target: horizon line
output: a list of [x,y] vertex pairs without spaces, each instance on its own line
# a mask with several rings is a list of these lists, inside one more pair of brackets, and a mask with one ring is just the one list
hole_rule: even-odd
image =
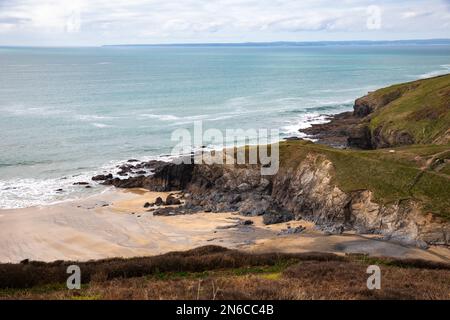
[[101,45],[101,47],[124,46],[245,46],[282,45],[300,45],[335,44],[372,44],[395,43],[409,43],[432,42],[444,44],[450,44],[450,38],[429,38],[427,39],[408,39],[386,40],[321,40],[299,41],[286,41],[282,40],[276,41],[258,41],[236,42],[191,42],[169,43],[141,43],[119,44],[107,44]]
[[158,43],[132,43],[128,44],[124,43],[112,44],[86,45],[33,45],[4,45],[0,44],[0,48],[90,48],[113,47],[146,47],[157,47],[196,46],[224,46],[262,46],[303,46],[326,45],[361,45],[394,44],[421,44],[425,43],[437,45],[450,45],[450,38],[428,38],[426,39],[407,39],[385,40],[321,40],[299,41],[287,41],[283,40],[275,41],[258,41],[236,42],[202,42]]

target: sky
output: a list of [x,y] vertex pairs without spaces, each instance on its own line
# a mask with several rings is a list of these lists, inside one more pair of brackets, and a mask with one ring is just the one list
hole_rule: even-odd
[[450,38],[450,0],[310,0],[107,0],[0,0],[0,45],[43,46],[92,46],[112,44],[206,43],[241,42],[298,41],[349,40],[384,40]]

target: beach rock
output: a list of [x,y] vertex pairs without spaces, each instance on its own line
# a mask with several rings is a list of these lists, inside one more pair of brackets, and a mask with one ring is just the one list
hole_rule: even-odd
[[184,164],[164,163],[163,165],[159,164],[154,170],[154,174],[147,179],[144,184],[143,187],[152,191],[162,192],[183,190],[188,184],[191,181],[194,168],[194,164]]
[[93,177],[92,178],[93,181],[103,181],[111,179],[113,179],[113,175],[110,173],[111,174],[103,175],[97,175]]
[[85,186],[90,184],[87,182],[76,182],[72,184],[74,185]]
[[178,208],[171,208],[165,207],[167,208],[160,208],[153,211],[153,215],[156,216],[173,216],[191,214],[192,212],[192,211],[184,209]]
[[126,172],[131,172],[131,171],[134,167],[133,165],[129,164],[124,164],[119,166],[118,167],[118,168]]
[[222,226],[220,226],[215,229],[222,229],[222,230],[226,229],[239,228],[242,230],[249,230],[249,226],[253,225],[253,221],[251,220],[245,220],[237,218],[230,219],[238,222],[230,225]]
[[240,204],[239,213],[245,216],[259,216],[264,214],[268,211],[271,206],[271,204],[270,197],[260,197],[258,200],[258,197],[251,197],[242,202],[241,206]]
[[139,176],[135,177],[131,177],[126,179],[122,179],[116,178],[117,179],[108,180],[108,183],[118,188],[143,188],[146,178],[145,176]]
[[167,196],[166,201],[166,205],[180,205],[181,203],[181,201],[173,196],[173,194],[172,196],[171,194]]
[[157,197],[155,201],[155,205],[157,206],[161,206],[164,205],[163,199],[161,197]]
[[306,228],[302,226],[297,226],[299,227],[292,228],[288,227],[287,229],[280,230],[282,231],[277,234],[279,235],[287,235],[298,234],[306,230]]
[[132,173],[132,169],[135,167],[131,165],[122,165],[120,166],[119,167],[120,171],[116,173],[120,176],[126,176],[131,173]]
[[265,225],[269,225],[282,223],[290,221],[293,219],[293,215],[288,213],[268,212],[263,215],[263,222]]
[[345,229],[345,227],[342,224],[338,225],[331,225],[319,226],[316,228],[322,231],[327,235],[339,235],[343,233]]
[[144,208],[148,208],[152,206],[152,204],[148,202],[147,201],[144,205]]

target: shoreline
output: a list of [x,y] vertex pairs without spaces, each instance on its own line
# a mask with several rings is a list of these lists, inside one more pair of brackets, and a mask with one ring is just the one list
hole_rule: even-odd
[[360,123],[361,119],[355,116],[353,111],[347,111],[335,114],[326,115],[328,121],[320,124],[312,124],[309,128],[299,129],[299,132],[305,134],[307,139],[314,140],[315,143],[328,145],[328,146],[341,149],[349,148],[348,140],[351,134],[351,129]]
[[[131,161],[139,163],[154,162],[170,162],[176,158],[189,156],[196,152],[213,151],[223,151],[224,147],[217,146],[193,148],[190,154],[171,155],[167,153],[163,153],[156,155],[137,157],[131,156],[121,160],[111,160],[99,166],[91,171],[74,173],[55,178],[47,179],[42,181],[53,181],[54,183],[52,192],[56,199],[33,200],[26,206],[21,205],[5,207],[0,206],[0,212],[5,210],[23,209],[44,206],[51,206],[74,201],[82,201],[91,197],[95,197],[104,192],[108,192],[101,183],[97,183],[91,180],[92,176],[112,173],[116,176],[123,178],[130,178],[130,176],[125,176],[118,174],[123,166],[131,163]],[[315,126],[325,125],[330,122],[333,117],[342,113],[335,114],[319,114],[304,123],[308,126],[304,129],[300,124],[296,130],[296,135],[284,133],[285,137],[280,137],[280,139],[271,143],[277,143],[292,139],[299,139],[310,140],[315,142],[316,138],[312,135],[300,136],[303,130],[307,130]],[[246,146],[256,146],[259,144],[247,144],[238,144],[234,147],[240,148]],[[7,186],[4,190],[16,189],[16,186]],[[144,173],[149,175],[151,170]],[[63,183],[68,181],[68,185]],[[59,200],[57,196],[62,196]],[[66,191],[69,194],[65,195]]]
[[[296,253],[317,251],[340,254],[359,253],[380,257],[408,258],[450,263],[450,248],[432,246],[427,250],[407,246],[391,241],[380,240],[380,236],[372,235],[358,235],[351,232],[346,232],[340,235],[328,235],[316,229],[313,223],[305,221],[293,221],[271,225],[264,225],[261,217],[242,217],[233,212],[217,213],[200,212],[195,214],[164,216],[155,216],[143,207],[146,202],[153,201],[158,197],[166,198],[169,193],[150,192],[142,189],[120,190],[116,189],[88,199],[50,206],[0,211],[0,228],[5,231],[0,234],[0,263],[18,263],[25,259],[48,262],[58,260],[84,261],[108,258],[150,256],[176,251],[187,250],[207,245],[216,245],[256,253],[273,252]],[[300,226],[305,229],[299,233],[289,234],[286,230],[293,230]],[[243,220],[252,221],[252,224],[241,224]]]

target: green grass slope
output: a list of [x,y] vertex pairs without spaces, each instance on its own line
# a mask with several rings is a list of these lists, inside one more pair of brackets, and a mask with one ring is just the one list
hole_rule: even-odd
[[430,143],[438,143],[445,144],[450,142],[450,74],[447,75],[401,84],[381,89],[369,94],[365,99],[370,104],[375,107],[374,113],[370,115],[370,123],[369,127],[373,135],[376,130],[381,130],[381,135],[388,137],[396,132],[405,132],[412,137],[415,143],[427,144]]

